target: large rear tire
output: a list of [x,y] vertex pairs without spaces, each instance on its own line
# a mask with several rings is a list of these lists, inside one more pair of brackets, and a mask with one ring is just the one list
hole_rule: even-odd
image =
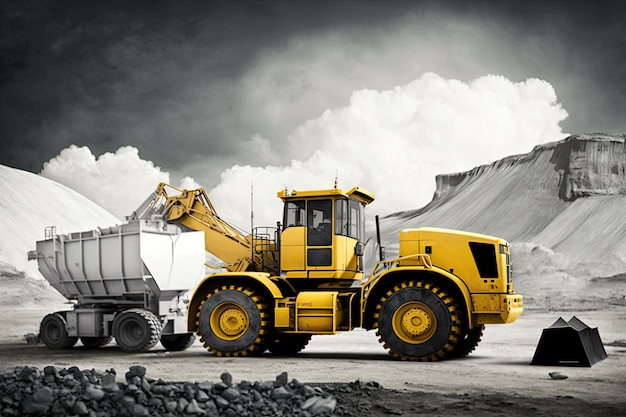
[[88,349],[92,349],[99,348],[108,344],[112,341],[112,336],[104,336],[100,337],[81,337],[80,340],[84,347]]
[[303,350],[310,340],[312,336],[307,334],[276,334],[268,339],[267,348],[274,356],[291,356],[296,354]]
[[52,349],[68,349],[74,346],[78,340],[78,337],[69,337],[67,330],[67,325],[64,313],[53,313],[46,315],[40,324],[40,340],[47,346]]
[[230,285],[215,289],[202,303],[197,323],[200,340],[206,349],[218,356],[245,356],[262,354],[266,349],[266,338],[270,327],[269,312],[269,306],[261,295],[251,288],[241,286],[237,287]]
[[162,329],[161,323],[158,319],[152,312],[141,309],[128,309],[117,314],[113,323],[113,334],[117,343],[122,350],[129,352],[141,352],[149,350],[156,345],[159,341]]
[[188,333],[184,334],[162,335],[160,340],[163,347],[164,348],[169,351],[183,351],[187,349],[192,346],[196,339],[196,335],[193,333]]
[[377,332],[385,348],[396,358],[404,360],[435,361],[448,357],[458,343],[462,320],[458,312],[458,306],[454,299],[444,291],[431,283],[423,281],[407,281],[394,287],[386,293],[377,306],[375,316]]

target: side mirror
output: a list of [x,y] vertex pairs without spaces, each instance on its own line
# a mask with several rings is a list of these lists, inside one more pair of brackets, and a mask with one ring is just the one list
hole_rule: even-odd
[[355,256],[363,256],[364,254],[364,247],[363,243],[359,242],[357,242],[356,246],[355,244],[354,252]]

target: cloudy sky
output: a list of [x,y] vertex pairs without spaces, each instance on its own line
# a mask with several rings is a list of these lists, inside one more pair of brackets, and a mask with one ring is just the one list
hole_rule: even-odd
[[359,184],[378,196],[370,210],[379,214],[419,207],[431,200],[437,174],[461,171],[513,154],[529,152],[536,144],[562,139],[569,133],[626,131],[626,32],[622,2],[616,1],[274,1],[40,1],[1,0],[0,164],[35,172],[69,185],[123,218],[162,180],[187,187],[205,186],[221,215],[244,227],[248,225],[251,189],[254,185],[255,217],[271,225],[278,219],[277,189],[331,188],[336,175],[342,188]]

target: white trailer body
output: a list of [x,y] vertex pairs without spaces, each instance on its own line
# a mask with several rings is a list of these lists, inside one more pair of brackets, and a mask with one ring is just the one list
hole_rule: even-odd
[[[40,271],[48,283],[75,305],[72,310],[50,314],[41,322],[40,337],[48,346],[64,348],[79,338],[87,345],[115,338],[122,349],[132,351],[149,349],[160,340],[165,345],[174,340],[190,339],[186,327],[186,306],[183,298],[205,275],[204,233],[195,231],[185,232],[159,218],[133,220],[122,225],[67,234],[55,234],[51,228],[46,230],[46,239],[36,242],[36,251],[29,252],[29,259],[37,259]],[[144,336],[150,336],[149,341],[144,341]]]

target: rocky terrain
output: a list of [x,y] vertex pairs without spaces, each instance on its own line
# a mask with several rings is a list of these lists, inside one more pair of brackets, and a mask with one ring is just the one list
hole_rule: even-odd
[[525,416],[531,415],[620,415],[624,410],[623,405],[598,402],[592,403],[569,396],[553,398],[528,398],[521,396],[508,397],[501,394],[436,393],[385,389],[375,382],[356,381],[342,384],[304,384],[295,379],[289,380],[287,372],[280,373],[274,380],[234,383],[231,373],[223,372],[218,381],[186,382],[174,382],[151,378],[143,366],[131,366],[121,379],[114,368],[100,371],[75,367],[61,368],[47,366],[43,369],[25,366],[0,376],[0,392],[2,396],[1,416],[122,416],[145,417],[171,416],[244,417],[268,416],[321,417],[327,416],[378,417],[393,415],[413,416],[418,415],[441,416],[490,415]]
[[[337,407],[337,401],[333,394],[337,389],[306,385],[295,380],[289,381],[286,372],[279,374],[274,381],[233,383],[232,375],[227,372],[222,374],[219,382],[183,383],[174,383],[148,377],[144,366],[133,366],[125,373],[124,382],[117,382],[117,373],[114,368],[101,372],[94,370],[81,370],[76,367],[58,369],[51,365],[42,370],[26,366],[11,373],[0,376],[3,407],[0,415],[43,415],[60,417],[70,415],[128,415],[139,417],[200,415],[212,417],[225,416],[318,416],[334,414],[335,410],[341,415],[353,415],[344,413],[343,407]],[[338,389],[349,392],[375,390],[379,386],[375,383],[355,383]]]

